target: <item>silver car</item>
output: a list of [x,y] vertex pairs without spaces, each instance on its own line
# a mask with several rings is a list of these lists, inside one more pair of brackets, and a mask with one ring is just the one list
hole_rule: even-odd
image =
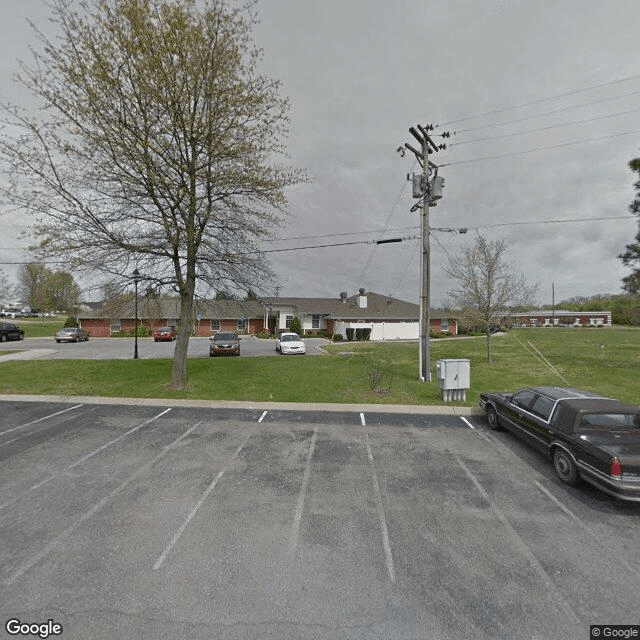
[[88,332],[81,328],[73,327],[66,327],[56,332],[55,339],[57,343],[66,342],[77,342],[90,340]]

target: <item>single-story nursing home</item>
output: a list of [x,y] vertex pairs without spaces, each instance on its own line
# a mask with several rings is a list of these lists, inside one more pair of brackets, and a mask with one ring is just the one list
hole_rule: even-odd
[[[368,329],[372,340],[379,341],[405,339],[417,339],[419,335],[419,305],[360,289],[357,295],[349,296],[344,291],[337,298],[264,298],[260,300],[199,300],[195,302],[192,335],[209,336],[220,330],[232,330],[242,334],[279,333],[289,329],[294,318],[298,318],[305,335],[342,335],[346,340],[351,330]],[[135,301],[131,295],[116,301],[107,301],[77,313],[81,325],[93,337],[104,337],[133,330],[135,325]],[[138,324],[151,329],[163,326],[177,326],[179,318],[179,298],[164,296],[159,298],[139,298],[138,303]],[[456,335],[458,331],[456,317],[451,312],[430,310],[431,331]]]

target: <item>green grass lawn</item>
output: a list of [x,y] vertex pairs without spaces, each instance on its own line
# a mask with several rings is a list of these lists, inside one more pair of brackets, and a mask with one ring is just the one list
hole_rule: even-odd
[[62,328],[66,319],[61,317],[59,318],[22,318],[8,321],[19,326],[24,332],[26,338],[53,337],[56,331]]
[[[487,363],[485,338],[478,338],[431,341],[432,383],[418,382],[418,343],[337,343],[327,347],[328,355],[311,357],[197,358],[189,360],[189,388],[182,391],[172,391],[167,388],[171,366],[170,359],[97,361],[77,360],[7,361],[0,363],[0,393],[78,395],[290,402],[429,404],[451,404],[476,405],[479,393],[485,390],[510,390],[533,385],[569,385],[613,396],[640,405],[640,329],[615,328],[609,329],[559,329],[545,328],[516,330],[493,338],[494,363]],[[471,389],[466,403],[442,403],[435,373],[436,360],[444,358],[468,358],[471,362]],[[534,345],[564,378],[566,382],[532,354]]]

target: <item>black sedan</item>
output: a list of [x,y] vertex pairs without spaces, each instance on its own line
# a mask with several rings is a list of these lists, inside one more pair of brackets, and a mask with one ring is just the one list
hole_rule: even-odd
[[16,325],[12,323],[4,322],[0,322],[0,342],[5,342],[8,340],[22,340],[24,337],[24,331]]
[[480,406],[484,409],[489,427],[496,430],[504,427],[547,455],[553,463],[557,475],[563,482],[573,485],[581,478],[606,492],[622,499],[640,502],[640,409],[606,397],[572,388],[552,387],[532,387],[512,393],[481,393]]

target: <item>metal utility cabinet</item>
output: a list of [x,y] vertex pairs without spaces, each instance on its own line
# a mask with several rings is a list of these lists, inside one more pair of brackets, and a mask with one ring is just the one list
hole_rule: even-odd
[[441,399],[447,401],[466,401],[467,392],[470,388],[470,360],[466,359],[446,359],[437,361],[436,366],[436,374],[440,382],[441,394]]

